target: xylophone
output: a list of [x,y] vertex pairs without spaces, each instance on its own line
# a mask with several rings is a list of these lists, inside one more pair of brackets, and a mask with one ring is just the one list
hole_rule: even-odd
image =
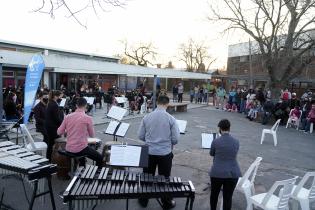
[[[33,191],[30,204],[29,206],[29,210],[33,208],[35,198],[42,196],[49,193],[51,198],[52,208],[56,210],[51,183],[51,175],[56,173],[57,167],[53,164],[49,164],[48,159],[44,158],[43,157],[32,152],[30,152],[26,149],[9,141],[5,141],[0,143],[0,174],[10,174],[14,173],[21,174],[21,176],[31,182],[33,186]],[[38,191],[44,191],[44,178],[47,179],[48,186],[49,190],[45,192],[38,193]]]
[[152,176],[151,174],[139,173],[124,170],[114,169],[112,171],[108,168],[103,167],[99,168],[96,166],[87,165],[86,169],[82,167],[77,170],[76,174],[68,186],[63,194],[64,203],[69,203],[69,210],[90,208],[91,206],[95,206],[105,200],[112,199],[126,199],[126,209],[128,209],[128,199],[149,198],[159,198],[168,196],[173,197],[186,197],[186,202],[185,209],[192,209],[195,196],[195,188],[191,181],[182,181],[180,177],[171,177],[167,179],[163,176]]

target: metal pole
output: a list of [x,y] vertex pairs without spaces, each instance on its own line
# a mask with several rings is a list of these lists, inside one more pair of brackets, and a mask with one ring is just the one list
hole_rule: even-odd
[[125,75],[125,96],[127,92],[127,89],[128,77],[129,76]]
[[3,110],[3,74],[2,63],[0,63],[0,89],[1,87],[0,94],[0,113],[1,117],[0,121],[2,121],[3,114],[2,116]]
[[168,78],[166,78],[165,83],[165,90],[168,91]]
[[209,89],[208,88],[210,85],[210,81],[208,78],[207,83],[207,87],[206,88],[208,89],[207,93],[208,91],[207,95],[208,93],[207,98],[206,102],[208,107],[209,105],[209,97],[210,93],[209,95]]
[[254,85],[253,84],[253,79],[252,64],[252,54],[251,47],[252,49],[250,38],[249,41],[249,72],[250,76],[249,74],[250,86]]
[[157,75],[154,75],[154,79],[153,90],[153,97],[152,95],[153,101],[153,110],[155,110],[156,106],[156,96],[157,88],[156,90],[157,82]]

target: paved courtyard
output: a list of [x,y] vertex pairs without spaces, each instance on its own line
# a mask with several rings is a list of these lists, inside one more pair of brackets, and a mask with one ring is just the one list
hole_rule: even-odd
[[[308,171],[315,171],[315,138],[314,134],[308,134],[292,129],[287,129],[281,126],[278,131],[278,146],[274,148],[272,139],[269,135],[262,146],[260,142],[261,133],[262,129],[271,127],[248,121],[245,116],[237,113],[231,113],[217,110],[210,106],[189,109],[187,113],[179,113],[174,115],[177,119],[188,120],[187,130],[186,134],[181,136],[179,144],[174,147],[174,160],[173,164],[172,175],[182,177],[183,180],[191,180],[194,184],[196,188],[196,197],[194,205],[194,209],[202,210],[210,209],[209,204],[209,191],[203,191],[209,181],[208,171],[212,164],[212,157],[209,156],[209,150],[201,149],[201,133],[204,132],[216,131],[218,121],[223,118],[229,119],[232,125],[231,130],[231,134],[240,140],[240,149],[238,158],[242,172],[245,172],[251,163],[259,156],[263,158],[256,177],[255,187],[257,193],[264,192],[269,189],[275,181],[295,176],[302,176]],[[5,184],[3,180],[0,181],[0,193],[5,186],[4,203],[13,208],[21,210],[27,209],[27,202],[23,193],[23,189],[21,184],[15,180],[8,180]],[[65,181],[54,178],[53,184],[57,209],[67,209],[58,194],[64,190],[70,181]],[[126,137],[133,139],[137,139],[137,131],[142,117],[136,117],[136,118],[125,120],[131,124]],[[108,201],[103,204],[96,207],[96,209],[123,209],[125,206],[125,200],[118,200],[114,201]],[[242,193],[235,192],[233,199],[233,210],[244,210],[246,206],[246,202]],[[106,123],[96,125],[97,135],[103,142],[112,140],[112,137],[101,133],[109,125]],[[34,209],[51,209],[49,199],[46,199],[45,206],[43,206],[37,201]],[[152,210],[161,209],[155,200],[151,200],[147,208]],[[176,199],[177,203],[176,209],[184,209],[185,199]],[[129,209],[142,209],[135,200],[130,202]],[[135,142],[127,140],[130,144]],[[27,192],[30,192],[27,186],[26,184]],[[314,204],[311,209],[315,209]]]

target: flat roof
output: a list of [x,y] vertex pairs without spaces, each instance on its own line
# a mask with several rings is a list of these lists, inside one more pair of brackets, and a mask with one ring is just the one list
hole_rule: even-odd
[[57,48],[50,47],[38,45],[30,44],[23,43],[14,41],[4,40],[0,39],[0,44],[3,43],[3,44],[12,45],[29,48],[40,49],[45,50],[49,50],[58,52],[62,52],[67,53],[80,55],[96,57],[103,58],[113,59],[119,61],[120,59],[116,57],[111,56],[107,56],[99,54],[91,53],[87,53],[76,51],[69,50]]

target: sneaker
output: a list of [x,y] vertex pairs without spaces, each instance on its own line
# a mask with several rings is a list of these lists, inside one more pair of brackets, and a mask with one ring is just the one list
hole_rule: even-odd
[[171,209],[175,207],[176,205],[176,204],[175,200],[162,199],[162,205],[163,209]]

